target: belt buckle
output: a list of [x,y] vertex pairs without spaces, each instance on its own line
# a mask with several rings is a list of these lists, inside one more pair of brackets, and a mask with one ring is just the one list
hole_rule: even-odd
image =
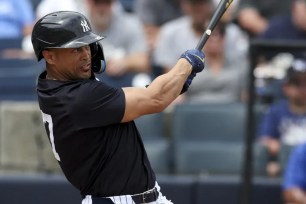
[[146,196],[144,195],[152,193],[149,191],[148,192],[144,192],[142,195],[142,199],[143,203],[147,203],[145,202]]
[[144,204],[145,202],[145,193],[142,194],[142,200]]
[[149,194],[149,195],[152,194],[154,195],[154,199],[157,199],[156,193],[156,189],[155,188],[151,190],[143,193],[142,195],[142,199],[143,203],[146,203],[146,195]]

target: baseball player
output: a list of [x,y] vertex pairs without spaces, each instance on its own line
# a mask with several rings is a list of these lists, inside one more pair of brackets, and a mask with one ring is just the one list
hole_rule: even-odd
[[95,79],[94,73],[100,73],[104,71],[106,65],[102,45],[98,42],[104,38],[92,32],[91,26],[86,18],[80,13],[69,11],[61,11],[46,15],[37,21],[32,31],[32,42],[35,53],[38,60],[45,59],[46,63],[46,70],[41,73],[38,79],[37,89],[39,105],[42,112],[43,119],[54,155],[68,181],[79,190],[83,198],[82,204],[137,204],[141,203],[160,204],[172,204],[162,195],[149,161],[141,138],[133,120],[145,114],[157,113],[163,111],[174,99],[187,90],[196,74],[204,69],[204,53],[197,50],[188,50],[182,54],[176,65],[167,73],[157,78],[146,88],[129,87],[125,88],[115,88]]

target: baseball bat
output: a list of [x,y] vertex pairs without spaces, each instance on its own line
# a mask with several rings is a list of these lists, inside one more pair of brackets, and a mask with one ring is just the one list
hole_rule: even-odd
[[206,30],[203,34],[196,47],[196,49],[201,50],[202,50],[206,42],[210,36],[213,30],[225,12],[232,2],[234,0],[221,0],[218,5],[215,11],[214,12],[212,17],[206,29]]

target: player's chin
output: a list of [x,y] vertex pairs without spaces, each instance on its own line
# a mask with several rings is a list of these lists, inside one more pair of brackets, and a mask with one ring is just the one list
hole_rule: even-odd
[[75,74],[74,79],[77,80],[83,80],[88,79],[90,78],[92,74],[91,70],[78,70],[78,72],[79,73]]
[[81,74],[81,78],[84,79],[89,79],[90,78],[92,73],[91,74],[91,70],[87,70],[89,71],[83,71]]
[[81,66],[79,70],[79,74],[82,79],[89,79],[92,73],[91,66],[90,64],[89,64],[85,66]]

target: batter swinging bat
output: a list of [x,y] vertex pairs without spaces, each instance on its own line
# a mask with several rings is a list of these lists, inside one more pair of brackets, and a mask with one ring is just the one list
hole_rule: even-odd
[[214,13],[213,14],[212,18],[209,23],[206,29],[196,47],[197,50],[202,50],[206,42],[210,36],[217,23],[218,23],[220,19],[223,15],[224,13],[230,5],[231,4],[233,0],[221,0],[218,5]]

